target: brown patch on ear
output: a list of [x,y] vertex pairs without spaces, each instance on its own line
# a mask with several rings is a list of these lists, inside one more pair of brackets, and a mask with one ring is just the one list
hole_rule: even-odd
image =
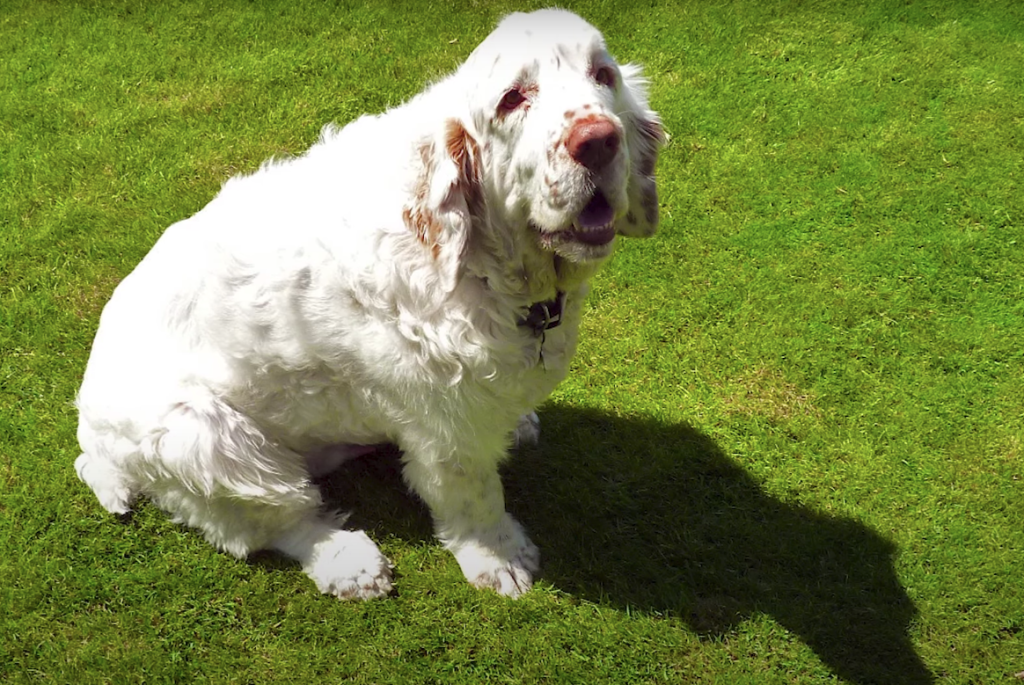
[[[473,166],[470,148],[471,144],[475,149],[476,143],[467,132],[460,121],[453,119],[448,119],[445,124],[445,141],[447,152],[460,171],[460,180],[464,177],[467,181],[475,178],[475,170]],[[478,150],[473,150],[478,156]]]
[[424,171],[417,180],[414,190],[414,200],[411,206],[404,207],[403,218],[407,227],[416,234],[418,240],[425,246],[430,248],[436,259],[439,254],[440,248],[439,242],[442,226],[435,213],[429,209],[428,202],[433,164],[434,146],[430,144],[422,144],[419,149]]
[[[442,252],[454,239],[445,234],[448,225],[454,220],[450,213],[482,217],[484,205],[477,166],[480,158],[480,151],[476,141],[458,120],[448,118],[445,122],[442,140],[423,142],[418,149],[421,160],[421,170],[411,190],[412,200],[403,210],[403,222],[416,236],[419,242],[429,249],[435,260],[442,261]],[[435,187],[439,173],[448,185],[443,189]],[[450,162],[454,167],[455,173],[447,166]]]
[[480,150],[476,141],[465,128],[461,122],[455,119],[447,119],[445,126],[445,141],[447,152],[459,170],[458,188],[464,195],[468,208],[473,216],[481,216],[482,208],[482,194],[480,190],[480,176],[478,167],[480,158]]

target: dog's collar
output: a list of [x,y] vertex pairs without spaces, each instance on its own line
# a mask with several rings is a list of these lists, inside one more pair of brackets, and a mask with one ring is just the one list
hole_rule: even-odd
[[529,307],[527,315],[519,319],[518,325],[532,330],[535,335],[542,336],[544,331],[552,329],[560,325],[562,320],[564,304],[566,295],[563,291],[558,291],[554,299],[535,303]]

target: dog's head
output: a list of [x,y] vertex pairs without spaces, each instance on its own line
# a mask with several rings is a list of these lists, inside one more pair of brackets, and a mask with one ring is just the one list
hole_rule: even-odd
[[[515,239],[574,262],[597,261],[610,255],[616,235],[649,236],[656,231],[659,213],[654,164],[665,137],[657,115],[650,109],[639,67],[618,64],[609,54],[600,32],[576,15],[559,9],[508,15],[440,88],[452,106],[443,131],[432,145],[433,155],[424,168],[431,181],[424,185],[423,200],[434,200],[436,210],[465,214],[467,230],[472,219],[501,230],[523,232]],[[418,231],[432,233],[429,221],[420,221]],[[442,238],[426,240],[443,252]],[[438,213],[421,209],[420,218]]]

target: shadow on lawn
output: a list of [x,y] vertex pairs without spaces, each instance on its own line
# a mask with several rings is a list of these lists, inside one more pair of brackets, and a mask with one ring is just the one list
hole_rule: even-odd
[[[914,651],[906,631],[916,609],[897,579],[893,566],[894,545],[856,520],[831,516],[772,497],[704,435],[687,425],[668,425],[644,419],[622,419],[595,411],[549,406],[542,412],[542,446],[523,450],[510,461],[504,475],[509,509],[522,521],[542,551],[543,577],[561,590],[597,603],[679,617],[701,635],[725,636],[751,613],[765,613],[802,639],[836,675],[855,683],[931,684],[934,678]],[[388,531],[417,538],[430,536],[430,526],[422,508],[399,502],[395,483],[400,479],[397,458],[366,459],[343,479],[331,479],[325,484],[330,500],[357,502],[353,525],[378,519]],[[364,511],[371,501],[387,510]]]

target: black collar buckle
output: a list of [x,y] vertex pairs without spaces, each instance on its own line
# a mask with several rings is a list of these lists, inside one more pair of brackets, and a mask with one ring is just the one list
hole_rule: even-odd
[[529,307],[527,315],[518,321],[518,325],[531,329],[536,336],[543,336],[544,331],[552,329],[560,325],[562,320],[564,304],[566,295],[563,291],[558,291],[554,299],[533,304]]

